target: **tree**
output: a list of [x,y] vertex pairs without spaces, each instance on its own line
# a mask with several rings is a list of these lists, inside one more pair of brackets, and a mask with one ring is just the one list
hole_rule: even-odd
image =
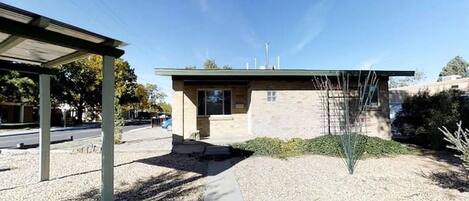
[[132,109],[137,109],[142,110],[146,109],[150,107],[149,100],[149,95],[147,90],[145,86],[141,84],[137,84],[137,86],[135,90],[135,95],[139,101],[139,102],[133,104],[134,108]]
[[10,102],[29,103],[34,104],[38,102],[38,77],[34,77],[29,75],[22,74],[16,71],[0,71],[0,102]]
[[462,57],[458,56],[456,56],[456,57],[449,61],[445,67],[444,66],[441,72],[440,72],[438,81],[441,81],[441,78],[444,76],[455,75],[460,75],[463,77],[467,77],[467,67],[469,67],[469,63],[465,61]]
[[[77,114],[75,119],[76,123],[82,123],[83,112],[86,108],[94,113],[101,111],[102,69],[102,56],[91,56],[86,58],[63,65],[59,70],[59,72],[52,81],[52,85],[51,89],[52,95],[56,102],[66,103],[76,109]],[[134,71],[130,66],[130,64],[122,59],[116,59],[115,64],[115,95],[120,105],[124,105],[136,102],[138,102],[134,92],[137,86],[136,82],[137,78]]]
[[100,96],[101,92],[100,67],[98,57],[88,57],[88,58],[76,61],[62,66],[59,70],[59,72],[52,81],[51,93],[54,99],[58,102],[68,104],[76,110],[76,114],[75,123],[81,123],[83,114],[85,108],[94,108],[100,106],[101,97]]
[[170,104],[166,102],[163,102],[159,103],[159,105],[161,109],[161,111],[165,113],[169,113],[169,115],[172,111],[172,108]]
[[149,96],[149,105],[151,110],[156,111],[161,111],[161,107],[159,106],[167,96],[167,95],[160,90],[157,85],[153,84],[146,84],[145,88]]
[[412,77],[391,77],[389,81],[389,84],[390,88],[394,88],[408,86],[416,84],[426,78],[426,76],[424,72],[419,70],[415,70],[415,75]]
[[222,68],[227,70],[231,70],[232,68],[232,67],[228,65],[224,65]]
[[203,65],[204,69],[212,70],[216,69],[220,69],[219,68],[215,62],[215,60],[213,59],[207,59],[204,63]]

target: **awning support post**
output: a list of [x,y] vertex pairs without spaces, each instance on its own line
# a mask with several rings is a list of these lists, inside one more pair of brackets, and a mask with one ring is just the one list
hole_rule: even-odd
[[39,75],[40,95],[39,101],[40,107],[39,106],[40,124],[40,170],[39,168],[40,176],[40,181],[45,181],[49,180],[50,166],[50,120],[51,116],[50,87],[50,75],[41,74]]
[[101,199],[104,201],[109,201],[113,200],[113,182],[114,152],[114,95],[115,97],[114,88],[114,84],[115,80],[114,75],[114,64],[115,58],[111,56],[103,56],[103,73],[102,96],[102,160],[101,183]]

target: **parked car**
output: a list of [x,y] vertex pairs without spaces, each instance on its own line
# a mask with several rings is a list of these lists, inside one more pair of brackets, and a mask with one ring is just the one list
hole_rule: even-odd
[[167,130],[171,130],[172,128],[172,119],[170,118],[171,119],[167,119],[162,122],[161,127],[167,129]]

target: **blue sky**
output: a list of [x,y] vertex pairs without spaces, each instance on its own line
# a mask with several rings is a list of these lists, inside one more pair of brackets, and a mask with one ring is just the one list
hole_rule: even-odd
[[459,55],[469,60],[469,1],[414,0],[364,1],[351,0],[337,1],[315,1],[311,0],[299,1],[257,1],[241,0],[237,1],[219,0],[177,0],[153,1],[135,0],[131,1],[103,0],[43,0],[0,0],[5,3],[69,23],[86,29],[122,40],[128,43],[124,57],[135,69],[141,83],[157,83],[168,95],[171,91],[170,78],[154,76],[154,67],[182,67],[190,65],[200,66],[207,57],[214,58],[219,65],[227,64],[236,68],[245,68],[246,62],[250,62],[252,68],[256,56],[259,65],[265,64],[264,43],[270,42],[271,63],[276,63],[276,57],[281,56],[281,68],[331,69],[358,69],[371,66],[375,69],[421,70],[426,72],[427,80],[434,80],[443,66],[454,56]]

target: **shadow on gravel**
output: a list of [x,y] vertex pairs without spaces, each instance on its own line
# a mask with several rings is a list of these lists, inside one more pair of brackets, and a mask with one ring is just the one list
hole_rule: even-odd
[[439,186],[443,188],[453,189],[457,190],[461,192],[469,192],[469,174],[465,173],[462,171],[446,171],[444,172],[433,172],[429,174],[421,174],[421,177],[422,176],[433,181],[434,182]]
[[[202,194],[205,189],[205,185],[196,185],[191,183],[207,176],[208,161],[215,160],[230,160],[232,166],[252,155],[253,153],[235,149],[229,147],[230,150],[229,155],[206,155],[202,152],[198,153],[179,154],[173,153],[133,161],[132,163],[143,163],[148,165],[164,167],[171,169],[167,172],[159,175],[149,175],[149,179],[139,180],[132,184],[121,183],[121,187],[116,188],[118,192],[114,195],[116,200],[185,200],[188,196],[200,193],[200,197],[191,199],[203,200]],[[79,196],[71,200],[100,200],[99,189],[93,189],[79,195]],[[217,174],[225,170],[220,170]],[[197,173],[195,175],[188,173]]]
[[[125,188],[128,190],[121,191],[114,195],[116,200],[181,200],[185,197],[203,190],[204,189],[202,185],[190,185],[190,183],[202,178],[202,175],[191,177],[186,176],[186,173],[182,171],[172,171],[156,176],[151,176],[149,179],[136,181],[130,188]],[[99,189],[93,189],[79,195],[77,198],[69,200],[100,200]],[[203,200],[200,196],[197,200]]]

